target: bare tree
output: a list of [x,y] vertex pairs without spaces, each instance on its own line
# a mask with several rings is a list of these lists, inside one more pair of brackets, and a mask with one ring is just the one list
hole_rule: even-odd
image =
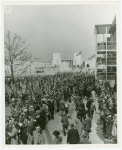
[[28,54],[26,42],[23,38],[16,34],[12,35],[13,34],[9,31],[7,31],[5,35],[4,43],[5,51],[5,65],[6,65],[10,67],[10,71],[11,77],[13,80],[16,73],[16,75],[23,74],[25,71],[26,73],[27,67],[30,66],[26,63],[30,60],[31,57],[31,55],[29,52]]

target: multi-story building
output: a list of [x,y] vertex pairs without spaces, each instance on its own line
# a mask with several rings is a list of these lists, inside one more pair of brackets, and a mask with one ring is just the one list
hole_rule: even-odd
[[95,54],[91,56],[88,60],[84,62],[84,67],[85,71],[91,73],[95,73]]
[[95,57],[96,55],[95,60],[96,64],[94,65],[96,66],[95,73],[96,78],[100,79],[98,80],[110,81],[112,81],[111,80],[115,82],[116,78],[117,65],[116,52],[117,51],[116,48],[116,15],[112,23],[112,24],[95,25],[95,48],[96,52]]

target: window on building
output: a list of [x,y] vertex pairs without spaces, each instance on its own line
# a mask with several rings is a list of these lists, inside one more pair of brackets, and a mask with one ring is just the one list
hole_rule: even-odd
[[87,64],[87,69],[89,66],[89,64]]

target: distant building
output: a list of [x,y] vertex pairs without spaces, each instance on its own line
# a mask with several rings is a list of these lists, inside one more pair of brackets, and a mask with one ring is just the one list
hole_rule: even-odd
[[53,53],[52,64],[52,66],[59,66],[61,63],[61,54],[59,53]]
[[82,62],[81,52],[77,53],[79,52],[75,52],[74,54],[74,58],[72,59],[68,59],[68,55],[67,58],[61,58],[61,54],[59,53],[53,53],[52,64],[52,66],[62,66],[60,65],[64,64],[70,67],[75,66],[77,67],[82,65],[83,61]]
[[45,71],[45,69],[50,68],[52,67],[51,63],[47,62],[43,62],[39,61],[38,62],[34,61],[31,63],[31,67],[33,71],[33,72],[38,73],[46,72]]
[[89,61],[85,61],[85,70],[91,72],[95,72],[95,60],[87,60]]
[[[82,64],[81,52],[74,53],[73,57],[74,57],[73,59],[69,59],[67,55],[67,58],[61,58],[61,54],[59,53],[53,53],[53,56],[50,62],[45,62],[40,58],[39,57],[33,58],[29,61],[26,63],[24,67],[22,66],[21,65],[21,70],[25,69],[23,68],[27,66],[28,66],[24,73],[21,74],[21,76],[36,75],[39,73],[43,73],[47,74],[57,72],[72,71],[72,67],[74,66],[76,67],[80,67]],[[5,72],[6,76],[10,75],[10,67],[6,65],[5,68]],[[21,71],[18,69],[15,73],[15,76],[20,75],[16,72]],[[18,63],[17,61],[16,64]]]

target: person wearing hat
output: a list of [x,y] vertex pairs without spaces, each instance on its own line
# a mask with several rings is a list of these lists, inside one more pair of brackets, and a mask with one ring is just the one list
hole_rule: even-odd
[[70,100],[69,99],[68,108],[68,115],[72,117],[74,105],[74,102]]
[[113,119],[111,115],[111,112],[108,111],[107,113],[106,122],[106,137],[109,139],[111,139],[112,127],[113,123]]
[[82,119],[85,114],[85,103],[84,105],[83,100],[81,96],[81,102],[80,102],[78,111],[81,115],[81,121]]
[[74,100],[75,105],[76,109],[77,111],[80,103],[80,98],[77,92],[76,91],[76,96]]
[[46,124],[48,124],[48,119],[49,113],[49,109],[47,105],[46,100],[42,105],[43,109],[45,110],[46,120]]
[[90,107],[92,100],[93,99],[89,98],[86,104],[86,106],[88,110],[89,114],[90,112]]
[[102,122],[103,126],[103,133],[105,136],[106,128],[106,119],[105,121],[106,117],[105,111],[108,109],[105,107],[103,107],[100,115],[100,122]]
[[41,130],[40,125],[39,127],[37,124],[36,129],[34,132],[34,144],[45,144],[45,140],[44,136],[42,132],[42,128]]
[[23,144],[27,144],[28,135],[27,134],[27,120],[25,119],[22,124],[21,129],[21,140]]
[[6,132],[7,138],[9,143],[11,144],[11,137],[9,133],[13,132],[12,131],[13,125],[12,120],[9,116],[6,127]]
[[66,136],[66,131],[64,131],[68,129],[68,123],[69,125],[68,119],[68,117],[65,112],[61,120],[63,128],[64,136]]
[[89,140],[88,136],[85,134],[85,133],[81,135],[79,144],[92,144]]
[[40,110],[38,110],[40,109],[36,110],[35,116],[36,120],[36,123],[39,127],[40,125]]
[[40,126],[43,131],[45,129],[46,121],[46,115],[45,108],[41,107],[40,108]]
[[12,110],[15,106],[15,99],[13,97],[11,100],[11,108]]
[[108,104],[109,110],[113,116],[113,109],[114,105],[112,99],[110,99]]
[[59,112],[59,100],[58,102],[56,95],[53,100],[54,103],[54,107],[55,113],[58,112]]
[[91,119],[89,113],[87,113],[86,116],[84,123],[84,128],[86,135],[89,135],[89,133],[91,129]]
[[60,108],[61,114],[60,112],[61,116],[63,116],[65,108],[65,103],[63,99],[60,101],[60,106],[59,104]]
[[92,120],[94,112],[96,109],[94,102],[94,99],[91,100],[90,111],[90,117]]
[[30,145],[34,144],[34,139],[33,132],[32,132],[28,133],[28,135],[27,144]]
[[12,132],[9,133],[9,134],[11,138],[11,144],[16,145],[17,145],[17,130],[14,125],[13,123],[12,128]]
[[72,129],[68,130],[67,139],[67,143],[70,144],[78,144],[80,140],[79,134],[77,129],[74,129],[74,125],[72,122],[71,127],[71,128]]
[[51,115],[51,119],[54,119],[54,103],[52,99],[51,99],[49,103],[49,107],[48,105],[49,109],[49,111]]
[[28,118],[28,133],[31,133],[29,134],[33,133],[33,132],[35,129],[36,123],[30,115]]
[[60,132],[56,130],[53,132],[54,137],[55,135],[55,140],[54,138],[53,144],[61,144],[62,140],[62,138],[60,136]]
[[78,131],[79,135],[83,134],[82,133],[83,127],[81,120],[81,116],[79,116],[78,112],[75,120],[76,127],[75,125],[75,127]]
[[114,139],[115,142],[117,142],[117,114],[114,114],[113,121],[112,131],[112,135]]

